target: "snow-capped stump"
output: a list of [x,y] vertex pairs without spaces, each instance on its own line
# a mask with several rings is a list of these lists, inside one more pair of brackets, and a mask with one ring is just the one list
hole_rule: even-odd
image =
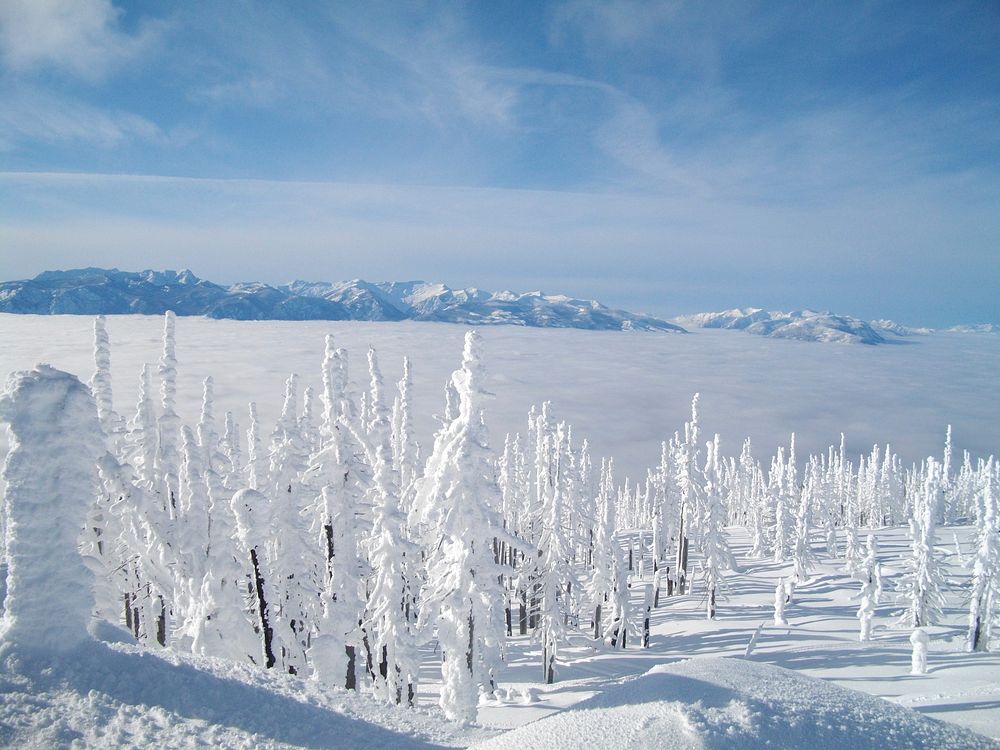
[[88,627],[94,606],[93,575],[78,551],[79,539],[97,487],[97,459],[104,451],[104,440],[93,395],[77,377],[40,363],[34,370],[12,373],[0,401],[0,420],[9,424],[12,440],[2,475],[6,481],[7,543],[7,593],[0,635],[4,650],[55,654],[68,652],[89,638]]

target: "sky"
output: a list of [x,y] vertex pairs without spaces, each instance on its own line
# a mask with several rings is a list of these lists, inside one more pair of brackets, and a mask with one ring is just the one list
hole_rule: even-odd
[[186,268],[219,284],[244,280],[434,280],[457,286],[573,294],[638,311],[666,315],[753,305],[773,309],[810,308],[931,326],[1000,321],[1000,10],[998,2],[658,2],[575,0],[544,2],[113,2],[109,0],[0,0],[0,279],[28,278],[46,269],[79,267]]

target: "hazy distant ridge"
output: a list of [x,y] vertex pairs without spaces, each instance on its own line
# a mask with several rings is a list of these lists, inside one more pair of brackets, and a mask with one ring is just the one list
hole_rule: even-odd
[[474,288],[452,289],[443,284],[418,281],[372,283],[361,280],[338,282],[297,281],[279,287],[252,281],[226,287],[199,278],[188,270],[127,272],[116,269],[85,268],[76,270],[43,272],[33,279],[0,283],[0,312],[28,314],[161,314],[169,309],[180,315],[246,320],[352,320],[375,321],[421,320],[478,325],[508,325],[604,330],[685,331],[682,327],[654,317],[610,308],[598,302],[542,293],[489,292]]

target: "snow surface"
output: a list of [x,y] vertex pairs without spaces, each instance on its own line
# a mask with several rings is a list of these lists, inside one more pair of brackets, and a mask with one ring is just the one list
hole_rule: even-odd
[[484,750],[522,750],[526,748],[573,750],[583,747],[672,749],[703,748],[810,748],[814,750],[838,750],[851,747],[920,748],[996,748],[998,743],[963,729],[937,721],[862,693],[777,667],[738,659],[700,658],[654,667],[639,677],[622,681],[568,710],[504,734],[474,747]]

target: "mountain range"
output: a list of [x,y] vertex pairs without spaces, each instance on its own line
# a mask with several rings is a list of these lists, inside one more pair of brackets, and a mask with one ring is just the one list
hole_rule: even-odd
[[479,326],[505,324],[537,327],[684,332],[682,327],[654,317],[613,309],[598,302],[539,292],[516,293],[508,291],[490,292],[474,288],[452,289],[443,284],[418,281],[372,283],[361,280],[338,282],[297,281],[278,287],[254,281],[224,286],[196,277],[190,270],[129,272],[116,269],[89,268],[41,273],[33,279],[0,283],[0,312],[28,314],[160,314],[171,309],[178,315],[244,320],[290,320],[437,321]]

